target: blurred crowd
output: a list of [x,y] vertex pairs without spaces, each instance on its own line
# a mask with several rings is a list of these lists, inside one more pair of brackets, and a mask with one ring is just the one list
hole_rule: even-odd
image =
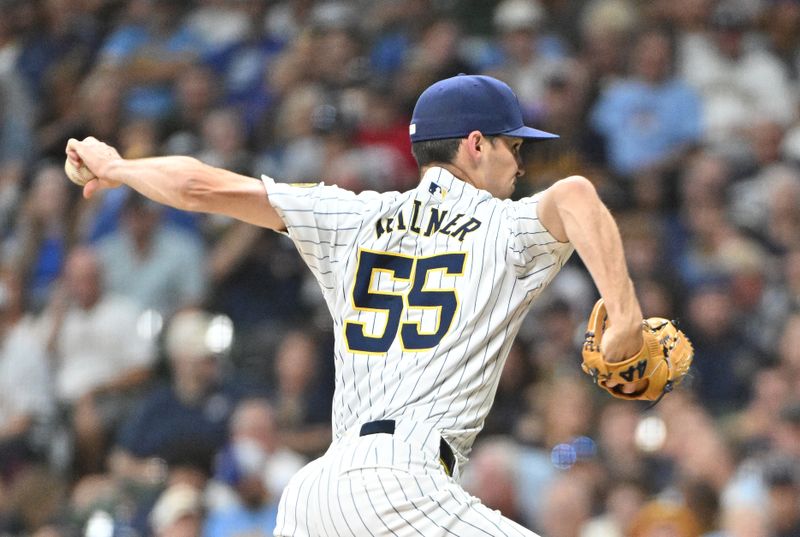
[[166,209],[122,188],[87,201],[62,173],[66,140],[93,135],[114,145],[128,158],[181,153],[255,178],[263,173],[288,182],[327,181],[358,191],[406,189],[418,179],[407,133],[414,100],[431,82],[463,72],[492,74],[513,86],[530,124],[562,135],[555,141],[524,147],[527,171],[515,196],[529,195],[570,174],[584,175],[594,183],[620,224],[630,268],[645,314],[678,319],[697,350],[691,377],[652,409],[601,394],[579,370],[583,322],[598,294],[575,255],[527,317],[501,378],[494,406],[465,471],[464,484],[477,498],[546,537],[800,537],[800,0],[0,0],[0,535],[115,537],[270,535],[281,490],[293,473],[329,445],[333,377],[331,324],[318,288],[286,237],[223,218]]

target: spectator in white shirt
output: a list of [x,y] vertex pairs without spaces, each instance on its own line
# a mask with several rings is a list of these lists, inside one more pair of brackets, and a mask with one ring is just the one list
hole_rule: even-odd
[[154,353],[154,347],[147,331],[137,329],[142,309],[130,299],[104,291],[102,270],[96,253],[88,247],[79,247],[70,252],[65,265],[62,288],[55,292],[45,318],[49,346],[55,366],[55,393],[74,426],[77,470],[81,472],[92,472],[102,469],[108,436],[130,410],[137,394],[150,377]]

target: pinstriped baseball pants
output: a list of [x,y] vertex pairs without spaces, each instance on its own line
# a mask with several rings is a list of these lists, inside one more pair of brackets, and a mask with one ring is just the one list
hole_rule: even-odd
[[439,435],[410,424],[399,424],[395,435],[377,434],[362,437],[346,436],[335,442],[324,456],[310,463],[294,476],[282,496],[274,536],[279,537],[320,537],[405,536],[429,537],[446,536],[537,537],[537,535],[482,504],[463,490],[456,480],[448,476],[438,461]]

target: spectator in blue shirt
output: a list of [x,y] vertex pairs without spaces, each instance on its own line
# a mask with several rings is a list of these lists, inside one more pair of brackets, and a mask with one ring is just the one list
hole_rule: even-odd
[[172,86],[179,73],[193,63],[202,47],[202,41],[182,23],[180,3],[172,0],[132,0],[127,7],[127,22],[119,26],[105,41],[99,53],[99,68],[117,73],[128,82],[128,91],[125,102],[126,112],[133,115],[156,119],[161,119],[169,112],[174,104],[174,99]]
[[154,459],[161,459],[171,465],[190,466],[209,472],[214,455],[226,443],[229,419],[242,395],[237,386],[223,380],[220,369],[219,358],[208,346],[207,340],[213,327],[211,314],[197,310],[184,310],[174,316],[169,325],[165,340],[166,351],[173,371],[171,384],[154,389],[141,403],[121,428],[111,462],[112,469],[119,475],[138,479],[145,474],[144,469]]
[[668,171],[701,136],[701,106],[699,97],[688,85],[672,76],[674,43],[669,34],[659,29],[648,29],[639,35],[633,49],[629,76],[618,83],[610,86],[603,92],[591,113],[591,125],[606,138],[609,163],[612,171],[624,177],[629,177],[645,170]]

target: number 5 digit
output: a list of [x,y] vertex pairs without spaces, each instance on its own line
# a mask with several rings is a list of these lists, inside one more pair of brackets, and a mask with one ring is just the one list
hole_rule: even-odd
[[438,289],[434,290],[426,289],[428,277],[433,271],[442,270],[449,276],[462,276],[466,253],[452,253],[417,259],[413,286],[407,296],[407,301],[410,308],[433,309],[437,310],[438,315],[437,328],[435,332],[430,334],[422,333],[420,323],[403,323],[401,330],[401,341],[405,350],[416,351],[429,349],[435,347],[449,330],[458,307],[458,300],[455,289]]

